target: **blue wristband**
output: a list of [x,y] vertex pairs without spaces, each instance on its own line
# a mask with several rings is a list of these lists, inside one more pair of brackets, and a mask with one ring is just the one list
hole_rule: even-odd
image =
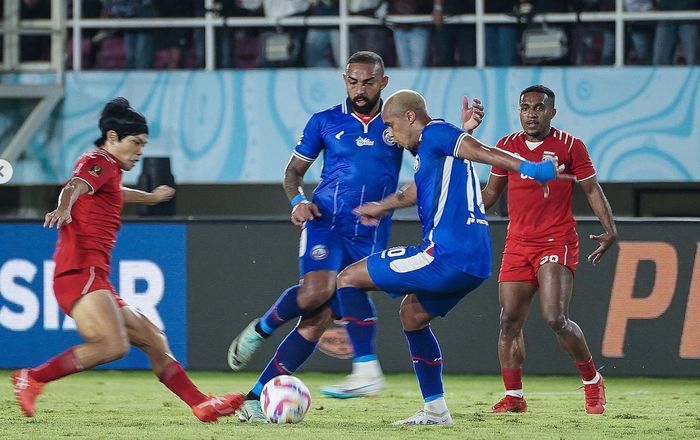
[[299,203],[305,201],[306,201],[306,197],[304,195],[300,194],[297,194],[291,201],[291,206],[294,207]]
[[522,161],[519,167],[519,172],[528,176],[542,183],[556,179],[556,172],[553,161],[548,160],[537,163],[526,161]]

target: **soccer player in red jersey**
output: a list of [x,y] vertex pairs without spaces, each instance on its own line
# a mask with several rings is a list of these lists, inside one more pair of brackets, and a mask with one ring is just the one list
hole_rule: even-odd
[[131,170],[142,156],[144,147],[148,140],[148,129],[145,117],[134,110],[125,98],[115,98],[104,107],[99,122],[101,137],[95,142],[97,148],[86,153],[78,160],[71,178],[62,189],[56,210],[46,213],[44,227],[58,227],[59,237],[55,254],[54,292],[60,308],[75,320],[79,332],[86,342],[72,347],[38,367],[17,370],[12,375],[15,396],[23,413],[30,418],[35,414],[35,401],[47,382],[124,357],[129,349],[129,344],[136,346],[147,354],[154,372],[163,384],[191,407],[195,416],[205,422],[212,422],[223,416],[231,415],[244,401],[244,395],[232,393],[218,397],[208,396],[199,391],[171,352],[166,337],[147,317],[128,305],[118,296],[109,280],[111,254],[121,222],[120,215],[123,203],[156,204],[171,199],[176,191],[168,186],[159,186],[150,193],[121,187],[122,170]]
[[[507,185],[508,189],[508,209],[510,220],[499,277],[499,300],[501,308],[498,354],[506,390],[505,397],[493,406],[493,412],[526,412],[527,407],[522,388],[522,365],[526,356],[522,329],[535,293],[539,290],[542,319],[552,328],[560,345],[575,361],[584,383],[586,412],[590,414],[604,413],[606,400],[603,377],[596,370],[584,336],[578,325],[569,319],[568,310],[572,292],[574,275],[578,264],[579,242],[571,206],[574,183],[566,180],[550,181],[543,198],[542,188],[537,182],[519,173],[492,167],[488,184],[481,193],[486,210],[493,205]],[[575,175],[588,200],[589,204],[605,230],[604,234],[588,237],[598,243],[597,249],[587,257],[595,265],[615,241],[617,234],[610,206],[596,178],[596,173],[583,142],[570,134],[550,126],[556,113],[554,93],[547,87],[537,85],[526,88],[520,95],[520,119],[523,130],[506,136],[498,142],[497,147],[531,161],[538,161],[550,157],[565,166],[565,172]]]

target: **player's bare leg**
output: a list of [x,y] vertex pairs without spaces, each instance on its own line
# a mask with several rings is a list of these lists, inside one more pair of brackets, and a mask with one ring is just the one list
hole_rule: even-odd
[[163,384],[190,406],[195,416],[205,422],[213,422],[222,416],[230,416],[240,407],[244,400],[244,396],[239,393],[231,393],[218,397],[205,395],[193,384],[182,367],[172,354],[165,334],[143,314],[130,307],[123,307],[121,311],[130,342],[147,354],[153,371]]
[[568,318],[568,310],[573,290],[573,273],[566,267],[556,263],[547,263],[538,270],[538,280],[540,284],[540,301],[542,318],[554,332],[560,345],[572,358],[576,363],[584,384],[586,399],[586,412],[593,414],[600,414],[604,412],[606,402],[603,378],[596,370],[583,333],[578,325]]
[[497,413],[506,412],[527,412],[527,404],[523,396],[522,381],[522,367],[526,354],[522,329],[527,319],[529,309],[536,291],[535,286],[527,282],[504,282],[499,284],[499,301],[501,305],[500,326],[498,345],[498,352],[502,375],[506,391],[504,397],[492,407],[492,411]]
[[[380,364],[371,346],[374,342],[374,335],[376,319],[376,313],[367,309],[373,308],[367,297],[367,290],[377,289],[367,271],[367,262],[366,258],[345,268],[338,276],[337,280],[338,296],[345,313],[353,306],[368,306],[362,312],[374,317],[365,321],[356,317],[351,318],[347,315],[342,317],[348,321],[347,332],[355,350],[355,357],[353,361],[352,372],[339,384],[323,387],[320,392],[327,396],[337,398],[374,397],[379,395],[385,387],[385,382]],[[372,357],[364,356],[358,352],[358,346],[367,353],[371,353]],[[360,327],[367,325],[364,329]],[[358,344],[367,344],[362,346]]]
[[399,315],[408,344],[413,363],[414,370],[420,386],[424,401],[424,408],[408,418],[392,423],[396,425],[452,425],[452,419],[444,398],[442,379],[442,358],[438,342],[433,333],[429,324],[433,317],[423,307],[415,295],[409,294],[404,297],[401,303]]
[[247,326],[231,343],[228,352],[228,363],[230,368],[235,371],[242,369],[252,358],[254,354],[266,339],[279,327],[290,320],[303,315],[307,311],[312,311],[322,306],[332,297],[336,290],[336,283],[337,271],[319,270],[306,273],[299,285],[291,287],[284,292],[279,299],[261,318],[257,318],[251,322]]
[[16,398],[24,414],[30,417],[35,414],[34,404],[37,397],[41,394],[44,383],[123,357],[128,351],[128,339],[118,307],[110,291],[104,290],[86,293],[76,304],[71,311],[79,332],[86,342],[71,348],[36,368],[19,370],[13,373],[12,379]]

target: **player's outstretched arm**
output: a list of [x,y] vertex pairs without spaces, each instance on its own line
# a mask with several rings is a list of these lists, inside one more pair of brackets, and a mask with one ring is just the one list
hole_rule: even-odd
[[175,189],[166,185],[160,185],[151,192],[147,192],[135,189],[124,187],[122,187],[123,203],[135,203],[153,205],[167,201],[173,198],[175,194]]
[[292,206],[291,217],[291,222],[295,225],[301,227],[305,222],[321,215],[319,208],[313,203],[307,200],[303,191],[303,177],[312,163],[307,161],[302,160],[293,155],[286,166],[283,186]]
[[595,176],[582,181],[581,180],[580,184],[594,213],[598,218],[604,228],[605,232],[599,235],[591,235],[588,237],[598,243],[598,248],[588,256],[588,261],[595,265],[600,261],[604,253],[613,245],[617,238],[617,232],[611,208],[609,203]]
[[71,223],[72,219],[71,214],[72,207],[80,196],[90,191],[90,186],[84,180],[77,178],[72,178],[63,188],[59,196],[57,208],[45,215],[44,227],[52,228],[55,225],[57,229],[64,225]]
[[524,160],[508,152],[495,147],[491,147],[487,145],[470,135],[463,137],[459,145],[456,149],[456,156],[460,158],[491,165],[495,167],[512,171],[516,171],[531,177],[541,183],[556,179],[575,180],[575,176],[562,173],[564,166],[558,166],[556,161],[545,160],[541,162],[536,163]]
[[361,223],[367,226],[377,226],[381,218],[396,209],[412,206],[416,204],[417,194],[415,183],[412,182],[405,185],[393,194],[378,202],[371,202],[363,204],[355,209],[354,213],[360,217]]

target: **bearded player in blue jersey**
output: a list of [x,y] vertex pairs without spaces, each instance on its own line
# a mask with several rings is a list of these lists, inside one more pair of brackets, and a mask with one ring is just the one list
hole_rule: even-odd
[[411,90],[401,90],[389,97],[382,110],[382,116],[391,136],[399,145],[416,153],[414,183],[377,203],[366,203],[356,209],[362,224],[378,225],[395,209],[417,204],[423,238],[421,245],[388,249],[374,254],[345,268],[337,278],[338,296],[345,313],[353,314],[353,296],[365,294],[369,290],[382,290],[403,298],[400,308],[400,317],[424,400],[424,408],[413,416],[395,423],[399,425],[450,425],[452,420],[443,395],[442,374],[442,357],[437,340],[431,330],[430,321],[437,316],[444,316],[467,294],[491,276],[491,239],[481,196],[480,184],[472,162],[486,163],[503,169],[517,170],[543,184],[544,198],[549,193],[545,182],[558,178],[569,179],[573,176],[559,175],[561,168],[551,161],[536,163],[524,161],[504,151],[486,146],[466,132],[448,123],[429,118],[423,96]]
[[[396,191],[402,152],[390,136],[381,118],[381,92],[388,83],[382,58],[371,52],[358,52],[350,57],[343,76],[348,96],[344,103],[313,115],[306,126],[285,171],[284,187],[292,206],[291,222],[303,228],[300,243],[300,283],[285,290],[274,305],[260,318],[252,321],[232,342],[228,355],[229,365],[235,372],[245,366],[265,339],[286,322],[301,317],[300,322],[281,344],[247,397],[247,401],[239,413],[241,420],[251,422],[267,422],[260,409],[259,396],[265,383],[279,374],[292,374],[313,352],[320,337],[334,317],[342,317],[354,348],[353,372],[344,383],[321,390],[332,397],[358,397],[378,395],[384,387],[384,378],[375,352],[376,314],[373,304],[363,291],[347,289],[343,302],[350,305],[349,310],[341,310],[336,292],[336,276],[343,268],[387,246],[391,219],[388,215],[371,228],[362,224],[352,210],[366,202],[377,201]],[[303,175],[323,151],[323,165],[321,181],[308,201],[301,188]],[[471,108],[465,98],[462,109],[462,119],[466,128],[475,128],[480,122],[484,111],[477,99]]]

